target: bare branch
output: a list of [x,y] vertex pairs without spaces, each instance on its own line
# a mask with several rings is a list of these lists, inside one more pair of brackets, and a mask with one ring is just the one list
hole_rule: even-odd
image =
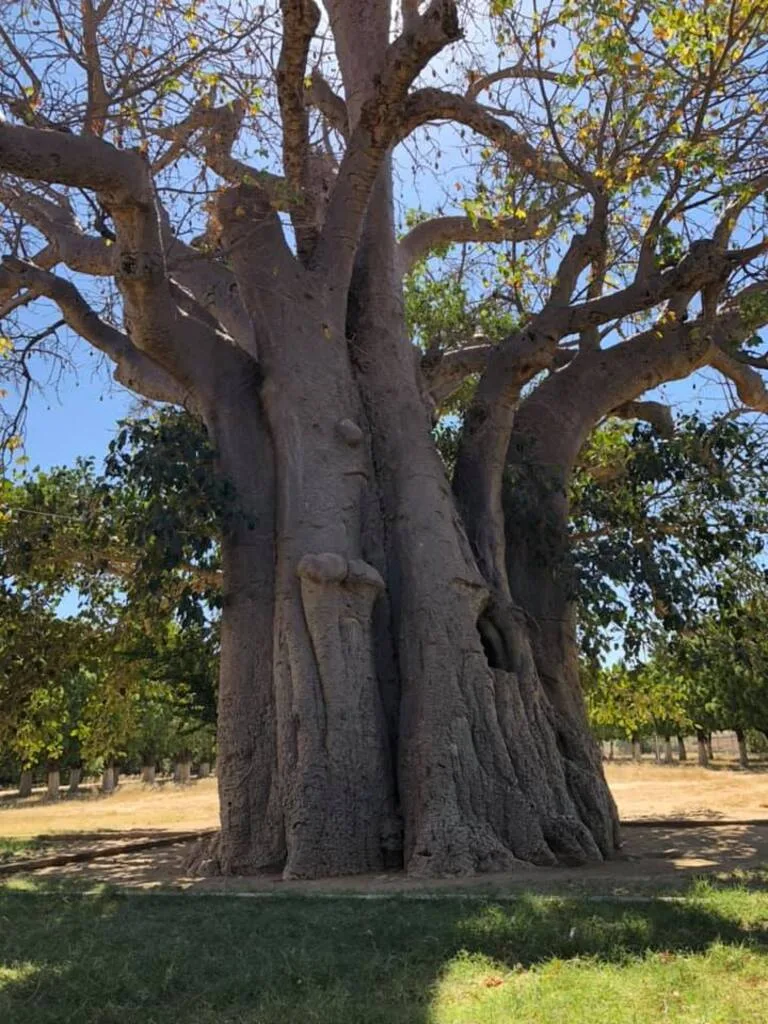
[[87,81],[87,101],[83,129],[86,134],[91,133],[101,136],[104,131],[110,103],[110,97],[106,87],[97,37],[97,29],[104,16],[94,8],[92,0],[81,0],[83,39]]
[[129,337],[100,318],[89,305],[71,282],[16,258],[6,256],[0,264],[0,290],[4,287],[25,288],[34,297],[44,296],[57,304],[68,326],[80,336],[106,355],[116,364],[115,377],[119,382],[151,399],[188,406],[189,397],[170,374],[134,346]]
[[518,166],[539,180],[552,183],[565,182],[572,180],[569,171],[560,161],[548,158],[537,149],[521,134],[513,129],[504,121],[485,110],[481,105],[460,95],[425,87],[417,91],[408,98],[399,127],[398,140],[402,141],[417,128],[434,121],[451,121],[462,124],[491,141]]
[[469,86],[465,94],[466,99],[476,101],[479,95],[500,81],[513,80],[533,79],[554,82],[559,81],[558,74],[541,69],[526,67],[521,60],[515,65],[483,75],[473,75]]
[[157,130],[161,137],[170,140],[171,144],[155,163],[152,169],[157,172],[170,165],[184,153],[194,135],[202,130],[202,140],[206,162],[216,174],[232,184],[248,184],[262,189],[269,198],[274,208],[283,210],[289,207],[289,191],[283,178],[251,166],[232,156],[232,149],[240,131],[245,111],[245,105],[239,100],[217,107],[211,106],[207,98],[195,105],[189,115],[182,122]]

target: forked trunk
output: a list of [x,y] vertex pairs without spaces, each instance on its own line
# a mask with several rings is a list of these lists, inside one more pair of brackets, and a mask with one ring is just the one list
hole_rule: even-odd
[[[222,824],[218,860],[224,871],[255,871],[279,865],[287,878],[371,871],[402,864],[413,874],[437,875],[509,868],[516,864],[599,861],[618,847],[617,818],[584,710],[571,631],[557,636],[557,649],[544,661],[540,622],[504,595],[503,544],[493,549],[502,560],[489,571],[472,547],[433,441],[413,347],[406,334],[391,190],[391,167],[383,167],[370,204],[349,294],[315,271],[304,272],[282,246],[276,217],[251,189],[224,196],[218,204],[224,242],[254,325],[262,378],[228,388],[204,415],[247,517],[263,525],[263,542],[235,523],[224,541],[224,591],[218,745]],[[376,82],[377,67],[368,54],[384,55],[392,5],[383,0],[362,7],[328,2],[352,125]],[[269,248],[273,276],[260,273],[258,255]],[[522,579],[523,591],[537,580]]]
[[[222,472],[235,484],[237,511],[223,544],[224,582],[218,751],[222,825],[217,861],[225,872],[255,872],[280,866],[287,878],[374,871],[403,864],[412,874],[433,875],[505,869],[520,861],[544,864],[598,861],[613,854],[618,842],[616,811],[605,782],[598,747],[589,733],[580,687],[571,610],[563,608],[560,626],[552,634],[533,603],[499,602],[494,582],[480,572],[433,441],[412,347],[405,329],[388,178],[383,174],[369,211],[345,322],[333,302],[304,277],[298,290],[260,294],[259,342],[264,379],[239,385],[205,415],[220,454]],[[522,563],[515,567],[517,589],[526,594],[539,585],[540,569]],[[245,258],[245,244],[235,235],[228,239],[234,262]]]

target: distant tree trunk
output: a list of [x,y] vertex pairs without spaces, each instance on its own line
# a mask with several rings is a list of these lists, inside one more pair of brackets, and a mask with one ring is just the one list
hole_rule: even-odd
[[53,766],[48,768],[47,779],[47,787],[46,798],[50,801],[58,801],[60,797],[60,787],[61,783],[60,770],[58,766]]
[[198,778],[202,779],[207,778],[210,774],[211,770],[211,766],[209,762],[205,761],[200,763],[198,770]]
[[154,785],[156,776],[156,766],[154,762],[147,762],[142,765],[141,776],[142,783],[149,785]]
[[735,731],[738,744],[739,758],[739,763],[742,768],[749,768],[749,760],[746,736],[745,730],[738,728]]
[[687,753],[683,736],[678,734],[676,738],[677,738],[678,753],[678,759],[681,763],[687,760]]
[[189,784],[191,780],[191,761],[187,756],[176,761],[174,765],[174,783],[181,785]]
[[19,796],[22,798],[26,798],[32,795],[33,781],[33,774],[31,770],[26,769],[21,772],[19,787]]
[[659,739],[658,734],[654,733],[654,759],[657,764],[659,764],[661,760],[660,753]]
[[664,741],[664,764],[673,764],[673,753],[671,736],[665,734]]
[[70,769],[69,778],[69,784],[68,791],[70,794],[74,794],[78,792],[82,776],[82,769],[79,765]]
[[105,767],[102,775],[101,792],[104,794],[112,794],[115,790],[115,769],[113,763],[109,762]]
[[632,760],[638,763],[642,761],[642,746],[640,738],[637,734],[633,734],[631,739],[632,749]]
[[697,739],[698,759],[699,766],[704,767],[708,767],[709,763],[709,752],[706,739],[706,734],[698,730],[696,734]]
[[710,761],[714,760],[713,748],[712,743],[712,734],[707,732],[705,740],[707,751],[708,758]]

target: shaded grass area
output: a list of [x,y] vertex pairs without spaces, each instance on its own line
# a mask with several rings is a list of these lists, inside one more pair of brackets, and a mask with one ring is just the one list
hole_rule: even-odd
[[10,863],[20,858],[26,858],[34,855],[45,849],[45,843],[38,838],[14,838],[0,837],[0,865]]
[[63,889],[45,892],[43,887],[0,891],[0,1020],[7,1024],[59,1024],[70,1020],[88,1024],[304,1024],[498,1024],[512,1020],[526,1024],[587,1024],[673,1022],[680,1024],[764,1024],[768,1019],[768,892],[748,890],[746,876],[721,884],[699,883],[683,900],[635,902],[524,895],[509,901],[459,899],[420,901],[398,898],[369,901],[289,896],[265,899],[198,896],[120,895],[106,891],[84,897]]

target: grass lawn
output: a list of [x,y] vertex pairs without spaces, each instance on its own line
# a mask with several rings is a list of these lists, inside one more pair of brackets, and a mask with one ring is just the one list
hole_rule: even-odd
[[36,852],[39,852],[42,847],[41,842],[36,839],[21,839],[4,837],[0,836],[0,865],[9,863],[21,856],[29,856]]
[[510,901],[311,898],[290,896],[264,899],[185,895],[78,895],[70,891],[0,889],[0,1021],[6,1024],[312,1024],[616,1024],[767,1024],[768,1015],[768,875],[749,879],[755,888],[699,885],[682,901],[590,902],[577,898],[526,896]]

